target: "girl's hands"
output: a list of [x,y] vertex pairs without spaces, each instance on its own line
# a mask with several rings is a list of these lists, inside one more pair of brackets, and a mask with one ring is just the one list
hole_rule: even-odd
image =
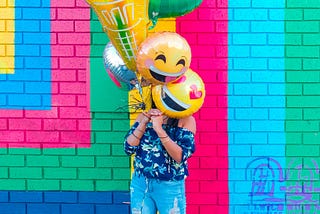
[[160,110],[156,109],[151,109],[150,111],[149,109],[148,115],[150,115],[151,121],[153,125],[153,129],[158,133],[164,131],[162,127],[163,121],[163,116],[162,118],[163,113]]

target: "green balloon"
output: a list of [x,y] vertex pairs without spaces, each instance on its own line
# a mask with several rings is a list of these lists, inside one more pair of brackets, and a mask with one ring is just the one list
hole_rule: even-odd
[[149,3],[148,14],[149,18],[153,23],[154,26],[157,22],[158,18],[166,18],[182,16],[192,11],[196,8],[201,4],[203,0],[184,0],[186,1],[178,0],[150,0]]

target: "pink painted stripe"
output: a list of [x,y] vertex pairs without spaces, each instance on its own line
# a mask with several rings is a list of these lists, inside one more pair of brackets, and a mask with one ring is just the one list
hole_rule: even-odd
[[196,9],[191,13],[177,19],[177,32],[188,40],[191,47],[193,57],[192,58],[191,68],[201,76],[205,84],[206,90],[206,96],[204,105],[195,115],[197,121],[196,152],[189,162],[190,171],[190,175],[187,180],[187,201],[188,207],[187,213],[199,214],[206,213],[221,213],[226,214],[229,212],[228,179],[228,148],[227,119],[227,84],[228,54],[228,5],[227,0],[212,1],[208,0],[204,0],[200,7]]
[[78,148],[90,147],[91,135],[90,109],[86,106],[86,102],[83,102],[89,94],[85,90],[89,84],[83,76],[86,75],[87,63],[90,52],[90,10],[85,1],[77,0],[69,1],[63,4],[57,0],[51,0],[51,44],[52,68],[51,72],[52,82],[52,109],[43,111],[17,110],[0,110],[0,119],[5,125],[0,125],[0,147],[21,148]]

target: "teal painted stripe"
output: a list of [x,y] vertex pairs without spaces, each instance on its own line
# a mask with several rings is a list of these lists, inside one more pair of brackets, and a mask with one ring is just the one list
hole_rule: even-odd
[[[229,44],[228,97],[229,169],[229,198],[230,202],[229,213],[238,214],[252,212],[260,213],[275,208],[285,211],[285,207],[278,206],[280,200],[284,200],[284,195],[280,188],[285,182],[274,182],[270,181],[281,179],[278,168],[285,167],[285,131],[284,127],[285,113],[285,83],[284,60],[284,14],[285,0],[264,1],[258,0],[236,1],[229,1]],[[265,194],[257,195],[258,192],[263,193],[270,193],[270,195]],[[260,204],[268,204],[269,206],[261,207]]]

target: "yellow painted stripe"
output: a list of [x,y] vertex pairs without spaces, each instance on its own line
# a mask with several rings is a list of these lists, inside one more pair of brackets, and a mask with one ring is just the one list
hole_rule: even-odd
[[14,4],[14,0],[0,0],[0,74],[13,74],[14,72],[14,43],[15,35],[14,28],[15,30],[14,24],[15,12]]
[[[159,20],[155,28],[148,32],[149,35],[153,33],[158,32],[165,31],[176,32],[176,22],[174,18],[170,18],[166,19],[159,19]],[[137,90],[132,90],[128,92],[129,97],[128,99],[129,105],[133,105],[137,103],[137,101],[141,100],[141,96]],[[144,88],[143,89],[143,98],[144,98],[147,105],[147,109],[151,107],[151,89],[146,87]],[[141,111],[135,111],[134,108],[130,108],[130,126],[132,126],[137,116]],[[133,171],[133,161],[134,157],[132,155],[131,160],[131,174]]]

